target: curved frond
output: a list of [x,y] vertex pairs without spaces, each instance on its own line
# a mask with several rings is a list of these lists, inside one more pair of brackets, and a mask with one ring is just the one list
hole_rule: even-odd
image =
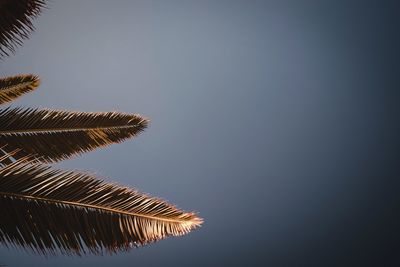
[[27,75],[19,75],[10,77],[0,78],[0,104],[10,102],[22,95],[31,91],[35,90],[40,84],[39,77],[34,75],[29,74]]
[[171,236],[183,235],[200,226],[203,221],[196,214],[184,212],[162,200],[145,195],[131,189],[104,182],[88,174],[71,171],[65,171],[53,169],[48,166],[33,164],[19,160],[0,169],[0,209],[2,213],[0,224],[0,242],[9,245],[19,246],[43,254],[53,254],[59,252],[67,254],[77,254],[109,252],[114,252],[149,243]]
[[45,162],[54,162],[104,146],[114,143],[118,143],[128,138],[136,136],[144,130],[148,124],[148,120],[136,114],[127,114],[115,112],[75,112],[52,110],[24,109],[16,108],[12,109],[8,108],[0,112],[0,146],[5,146],[6,152],[17,151],[13,157],[20,158],[26,156],[31,156],[40,161]]
[[0,0],[0,57],[7,56],[15,52],[16,47],[22,44],[23,40],[28,39],[29,35],[34,29],[32,22],[33,19],[37,17],[45,6],[45,0]]

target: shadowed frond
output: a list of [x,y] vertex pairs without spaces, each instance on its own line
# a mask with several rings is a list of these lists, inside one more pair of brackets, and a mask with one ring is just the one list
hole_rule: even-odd
[[19,160],[0,169],[0,209],[2,213],[0,224],[0,242],[9,245],[15,245],[44,254],[51,254],[59,252],[67,254],[77,254],[109,252],[114,252],[145,244],[159,240],[169,236],[177,236],[185,234],[201,225],[202,220],[193,213],[186,213],[163,201],[140,193],[134,190],[101,181],[88,174],[71,171],[56,170],[44,165],[33,164],[29,162]]
[[37,17],[45,6],[46,1],[42,0],[0,0],[0,57],[7,56],[11,53],[14,53],[17,46],[22,44],[23,40],[28,39],[29,35],[34,29],[32,22],[33,19]]
[[40,85],[40,81],[38,76],[27,74],[29,75],[19,75],[10,77],[0,78],[0,104],[6,103],[11,101],[15,99],[24,94],[34,90]]
[[136,114],[127,114],[115,112],[74,112],[51,110],[47,110],[10,108],[0,111],[0,146],[5,146],[5,152],[16,151],[14,158],[20,158],[26,156],[31,156],[42,162],[54,162],[68,158],[73,155],[93,150],[99,147],[123,141],[124,139],[136,136],[146,128],[148,124],[148,120]]

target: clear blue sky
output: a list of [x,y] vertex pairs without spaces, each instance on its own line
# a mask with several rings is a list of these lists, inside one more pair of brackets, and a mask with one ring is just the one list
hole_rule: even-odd
[[36,31],[13,56],[0,63],[0,74],[36,73],[42,77],[42,85],[37,91],[18,100],[13,106],[43,107],[87,111],[119,111],[143,114],[151,119],[150,127],[136,139],[106,148],[60,164],[64,168],[94,171],[108,180],[133,187],[176,204],[183,209],[197,211],[205,220],[204,226],[184,237],[167,239],[143,248],[112,256],[56,257],[45,258],[14,249],[0,248],[0,262],[9,266],[313,266],[355,266],[400,264],[399,199],[399,86],[398,75],[399,23],[397,1],[238,1],[232,0],[170,1],[70,1],[52,0],[48,9],[35,21]]

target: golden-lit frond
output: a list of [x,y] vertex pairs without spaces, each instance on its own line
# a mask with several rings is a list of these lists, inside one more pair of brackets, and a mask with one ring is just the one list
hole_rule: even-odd
[[38,76],[29,74],[27,75],[19,75],[10,77],[0,78],[0,104],[6,103],[12,101],[17,98],[24,94],[34,90],[40,85],[40,81]]
[[49,110],[9,108],[0,111],[0,146],[6,146],[3,148],[6,152],[17,151],[13,157],[18,158],[26,156],[31,156],[40,161],[47,162],[54,162],[104,146],[114,143],[118,143],[128,138],[136,136],[146,128],[148,124],[148,120],[136,114],[127,114],[115,112],[76,112]]
[[32,22],[33,19],[39,15],[41,11],[45,6],[45,0],[0,0],[0,58],[9,55],[14,52],[16,47],[22,44],[23,40],[28,39],[29,35],[34,29]]
[[159,240],[169,236],[179,236],[187,233],[201,225],[202,220],[193,213],[187,213],[164,201],[140,193],[131,189],[104,182],[88,174],[71,171],[57,170],[45,165],[36,164],[26,161],[20,160],[0,169],[0,209],[2,213],[0,224],[0,242],[9,245],[15,245],[44,254],[59,252],[69,254],[100,253],[105,251],[114,252],[127,249]]

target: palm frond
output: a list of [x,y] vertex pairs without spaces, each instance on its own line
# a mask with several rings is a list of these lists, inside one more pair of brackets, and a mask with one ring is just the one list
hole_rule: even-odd
[[46,165],[34,164],[28,161],[19,160],[0,169],[0,209],[2,213],[0,224],[0,240],[3,244],[22,247],[43,254],[52,254],[56,253],[75,254],[114,252],[145,244],[159,240],[169,236],[179,236],[187,233],[201,225],[202,220],[193,213],[187,213],[159,199],[147,196],[131,189],[104,182],[88,174],[71,171],[65,171],[53,169]]
[[32,22],[33,19],[37,17],[45,6],[45,0],[0,0],[0,57],[7,56],[15,52],[16,47],[22,44],[23,40],[28,39],[29,35],[34,29]]
[[136,136],[146,128],[148,124],[148,120],[136,114],[127,114],[115,112],[73,112],[54,110],[49,110],[10,108],[0,111],[0,146],[7,146],[2,149],[8,152],[13,151],[17,151],[13,157],[20,158],[28,155],[36,158],[36,160],[44,162],[54,162],[104,146],[114,143],[120,142],[128,138]]
[[34,90],[40,85],[39,77],[34,75],[29,74],[27,75],[19,75],[10,77],[0,78],[0,104],[10,102],[15,99],[24,94]]

